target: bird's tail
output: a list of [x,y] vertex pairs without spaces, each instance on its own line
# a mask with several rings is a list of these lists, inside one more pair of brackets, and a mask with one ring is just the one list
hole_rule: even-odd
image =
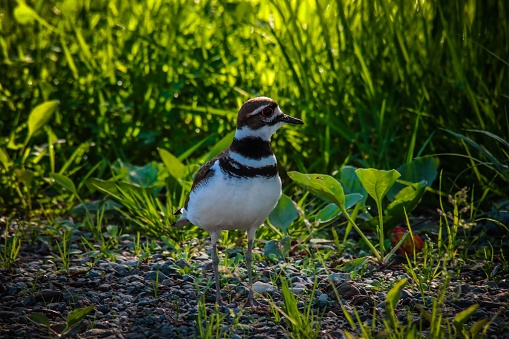
[[185,215],[184,210],[183,208],[180,209],[179,209],[173,214],[176,215],[183,214],[176,222],[171,225],[172,228],[182,227],[187,225],[191,223],[190,222]]

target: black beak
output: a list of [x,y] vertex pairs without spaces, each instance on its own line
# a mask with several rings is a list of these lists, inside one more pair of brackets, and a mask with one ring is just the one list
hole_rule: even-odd
[[300,125],[304,124],[304,122],[302,120],[289,116],[285,114],[283,114],[280,118],[279,120],[285,123],[297,124]]

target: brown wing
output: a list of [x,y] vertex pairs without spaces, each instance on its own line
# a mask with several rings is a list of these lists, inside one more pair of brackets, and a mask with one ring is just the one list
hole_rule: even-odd
[[[197,173],[194,179],[191,191],[200,185],[205,183],[214,173],[212,167],[216,160],[223,158],[228,156],[228,150],[226,149],[202,166]],[[190,194],[188,194],[185,203],[184,208],[188,209],[187,208],[189,200]]]

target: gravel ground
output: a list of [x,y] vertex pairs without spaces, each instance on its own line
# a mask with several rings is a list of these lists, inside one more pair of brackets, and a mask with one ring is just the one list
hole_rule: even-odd
[[[45,314],[54,330],[59,333],[65,324],[65,318],[72,310],[95,304],[95,308],[78,326],[73,337],[88,338],[186,338],[201,337],[197,324],[203,297],[206,301],[207,315],[214,312],[214,290],[209,255],[202,250],[189,262],[183,259],[171,260],[163,251],[155,252],[146,263],[132,256],[134,243],[126,239],[119,245],[120,250],[115,261],[94,258],[91,254],[73,254],[69,275],[62,271],[57,254],[51,252],[47,243],[40,241],[33,246],[26,245],[20,252],[20,258],[12,272],[0,271],[0,338],[38,338],[55,337],[46,328],[36,324],[29,319],[33,313]],[[330,268],[330,277],[317,265],[306,264],[306,258],[294,252],[285,263],[254,260],[257,296],[260,306],[254,309],[242,307],[247,299],[247,290],[243,283],[247,278],[244,259],[236,256],[242,249],[227,252],[230,258],[238,258],[233,267],[222,266],[222,295],[226,305],[219,307],[223,337],[240,338],[289,338],[288,327],[283,317],[279,319],[269,305],[269,300],[273,300],[278,306],[283,307],[281,288],[275,282],[280,274],[286,275],[291,282],[292,292],[300,299],[299,306],[304,308],[317,278],[317,288],[313,297],[313,311],[320,316],[320,338],[345,338],[344,331],[351,330],[338,302],[332,284],[336,287],[347,310],[353,315],[356,308],[361,320],[370,324],[374,310],[384,319],[385,311],[384,299],[391,283],[405,277],[411,280],[397,260],[389,266],[381,268],[377,265],[368,265],[368,271],[359,278],[350,281],[350,275]],[[481,305],[471,318],[472,322],[485,318],[492,320],[487,337],[509,338],[509,287],[508,272],[501,269],[488,281],[480,264],[462,268],[459,276],[452,278],[442,312],[450,318],[475,303]],[[431,296],[423,302],[415,286],[411,282],[403,292],[401,300],[397,307],[397,315],[403,324],[408,324],[408,310],[412,311],[413,322],[418,320],[418,304],[431,311]],[[331,257],[326,261],[334,268],[345,259]],[[425,331],[430,324],[424,322],[420,325]],[[431,290],[437,290],[440,286],[431,285]],[[314,266],[315,270],[307,269]]]

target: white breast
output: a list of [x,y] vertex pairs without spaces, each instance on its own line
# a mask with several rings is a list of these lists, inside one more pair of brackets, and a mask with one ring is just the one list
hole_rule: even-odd
[[198,186],[190,195],[186,213],[187,219],[194,224],[208,231],[218,230],[247,229],[260,226],[276,205],[281,195],[281,181],[278,175],[271,178],[262,177],[250,178],[232,178],[223,173],[219,167],[219,163],[217,160],[212,167],[214,174],[205,185]]

